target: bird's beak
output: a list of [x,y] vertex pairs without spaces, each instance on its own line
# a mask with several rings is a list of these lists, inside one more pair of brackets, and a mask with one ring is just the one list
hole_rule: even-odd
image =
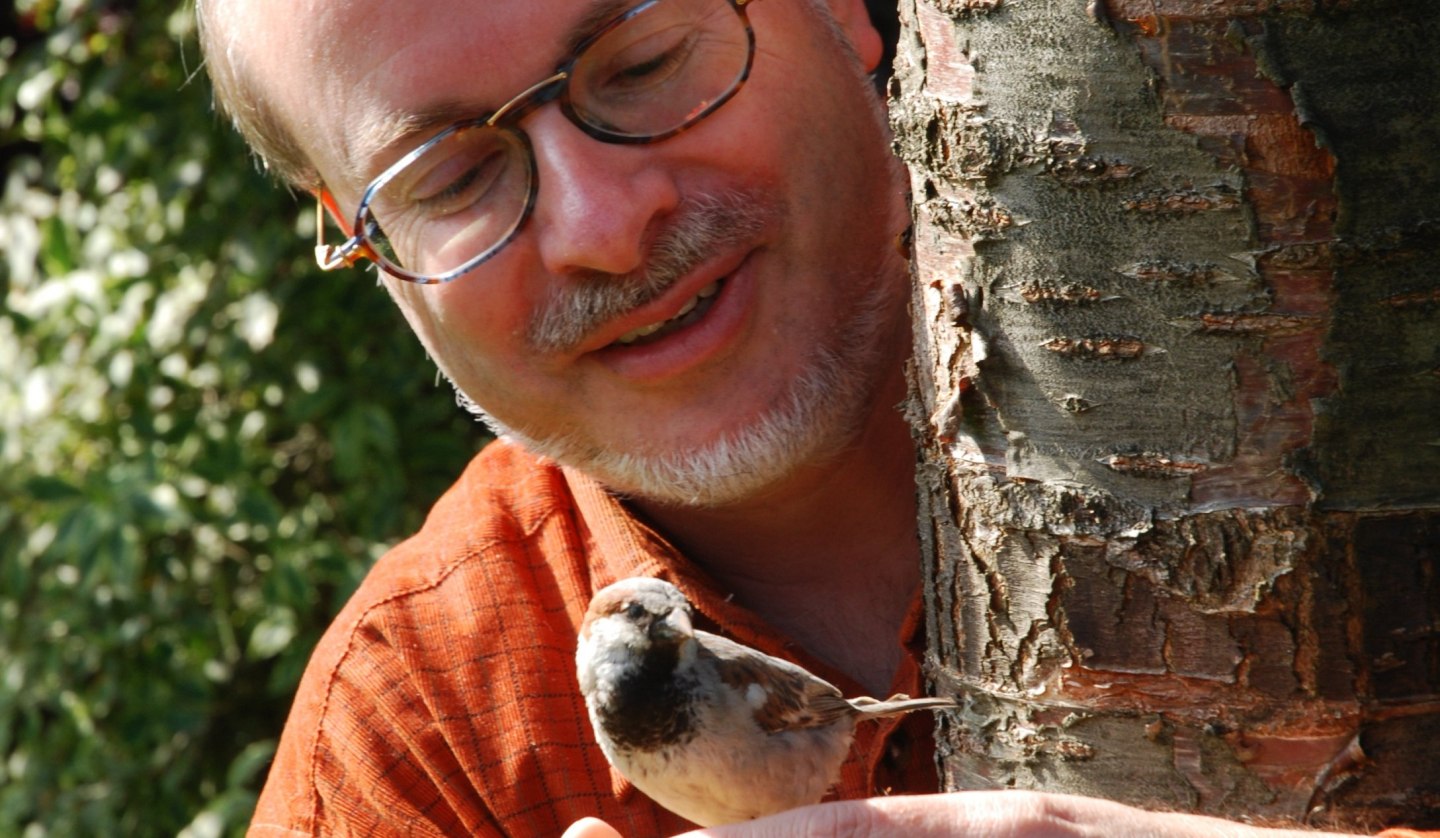
[[693,636],[693,626],[689,615],[684,608],[676,608],[668,613],[664,619],[655,623],[653,631],[660,637],[685,639]]

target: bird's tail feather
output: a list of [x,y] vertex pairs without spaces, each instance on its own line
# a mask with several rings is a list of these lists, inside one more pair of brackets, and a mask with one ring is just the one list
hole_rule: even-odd
[[898,694],[884,700],[880,700],[868,697],[861,697],[850,700],[851,705],[865,717],[879,718],[922,710],[933,710],[954,709],[959,706],[955,698],[931,697],[911,698],[903,694]]

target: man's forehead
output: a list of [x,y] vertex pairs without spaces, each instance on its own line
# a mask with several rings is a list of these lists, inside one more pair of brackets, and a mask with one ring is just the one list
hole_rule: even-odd
[[375,161],[417,143],[454,121],[490,111],[549,71],[592,31],[637,2],[633,0],[437,0],[397,3],[382,0],[249,0],[245,4],[257,13],[252,31],[263,32],[251,57],[274,68],[286,66],[291,95],[284,104],[308,135],[326,147],[312,150],[332,160],[316,161],[330,176],[362,181],[374,175]]

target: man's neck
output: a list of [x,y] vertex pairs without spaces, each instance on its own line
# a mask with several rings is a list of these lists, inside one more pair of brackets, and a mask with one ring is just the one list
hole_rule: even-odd
[[761,615],[812,653],[855,678],[875,694],[887,691],[900,660],[898,633],[919,585],[919,546],[916,532],[915,457],[911,435],[895,406],[904,395],[898,375],[854,444],[825,463],[805,468],[782,487],[750,502],[717,509],[678,508],[639,503],[639,508],[685,553],[731,590],[740,603]]

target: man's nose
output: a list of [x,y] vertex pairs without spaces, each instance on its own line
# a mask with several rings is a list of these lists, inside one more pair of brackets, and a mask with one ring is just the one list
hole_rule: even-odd
[[566,119],[558,108],[542,108],[525,121],[534,151],[539,177],[539,189],[531,221],[542,261],[547,270],[558,275],[597,271],[612,274],[626,274],[642,267],[656,233],[679,202],[678,188],[650,145],[608,144],[591,137]]

